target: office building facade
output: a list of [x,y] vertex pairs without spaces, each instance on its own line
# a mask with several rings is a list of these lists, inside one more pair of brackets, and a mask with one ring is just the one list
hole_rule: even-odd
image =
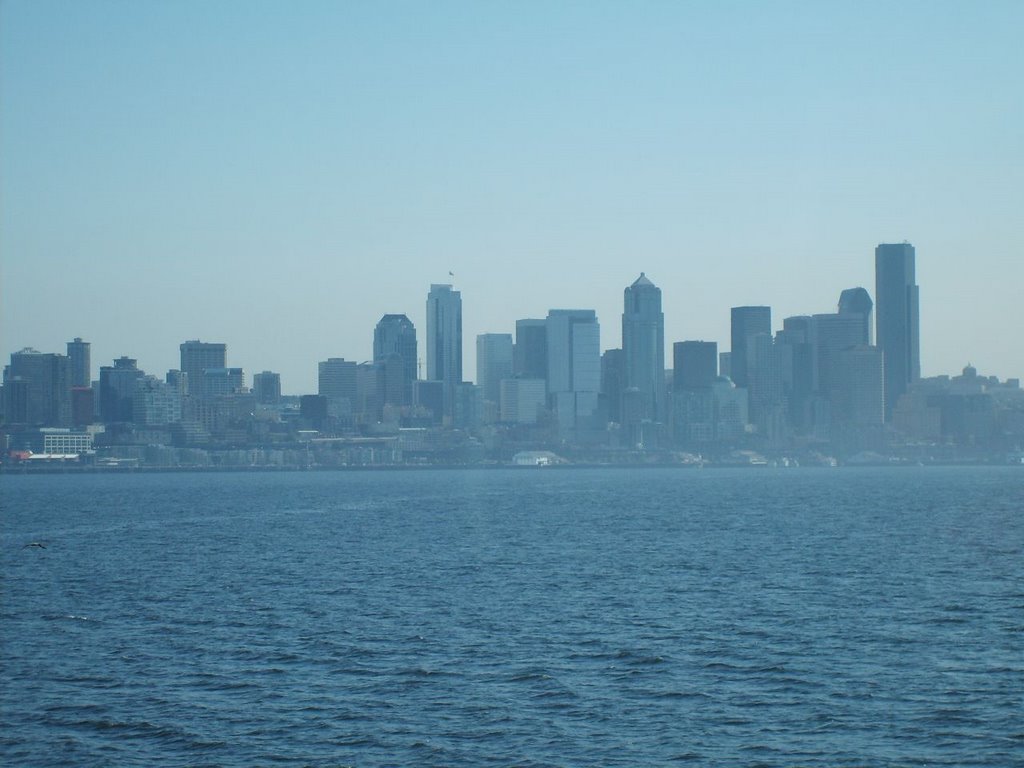
[[500,385],[500,421],[507,424],[522,425],[532,425],[537,423],[540,415],[545,410],[546,396],[546,385],[544,379],[534,379],[516,378],[501,380]]
[[476,355],[477,383],[482,389],[485,403],[492,403],[497,405],[500,401],[500,382],[513,376],[513,338],[511,334],[489,333],[478,335],[476,341]]
[[535,319],[530,318],[516,320],[516,333],[513,364],[513,371],[515,376],[529,379],[547,379],[547,324],[545,319]]
[[350,408],[355,406],[356,398],[356,390],[357,364],[353,361],[348,361],[343,358],[331,358],[318,363],[318,394],[327,398],[329,402],[346,401]]
[[65,427],[71,424],[71,366],[68,356],[52,353],[42,353],[29,347],[11,355],[10,364],[4,369],[5,417],[8,423],[20,423],[51,427]]
[[550,403],[557,416],[559,434],[563,437],[593,426],[590,422],[597,413],[601,378],[600,327],[594,310],[554,309],[548,313],[547,322],[548,369],[547,389]]
[[102,420],[107,423],[122,422],[132,422],[134,417],[134,399],[136,381],[146,374],[138,368],[136,359],[123,356],[114,361],[114,366],[101,366],[99,382],[100,410]]
[[861,320],[861,337],[857,345],[871,345],[873,336],[873,302],[867,290],[861,287],[842,290],[839,300],[837,314],[844,316],[855,316]]
[[771,309],[767,306],[743,306],[731,308],[731,326],[730,377],[737,387],[748,387],[749,348],[751,348],[750,339],[759,334],[771,335]]
[[185,373],[188,389],[188,394],[197,397],[206,397],[204,371],[211,369],[226,369],[226,343],[208,343],[197,340],[185,341],[180,346],[180,370]]
[[263,405],[275,405],[279,403],[281,398],[281,382],[279,373],[270,371],[263,371],[253,375],[253,391],[257,403]]
[[693,340],[673,343],[673,390],[678,391],[712,387],[718,376],[718,342]]

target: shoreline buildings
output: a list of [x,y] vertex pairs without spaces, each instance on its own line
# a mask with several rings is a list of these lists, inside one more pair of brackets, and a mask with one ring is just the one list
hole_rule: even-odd
[[730,350],[719,355],[717,342],[689,340],[673,343],[671,372],[666,370],[662,290],[643,273],[623,290],[622,348],[602,350],[597,312],[592,309],[551,309],[544,318],[519,318],[512,332],[489,332],[476,335],[476,383],[462,380],[462,296],[449,284],[432,284],[426,300],[427,348],[425,377],[418,355],[416,328],[406,314],[384,314],[374,327],[372,362],[335,357],[319,362],[317,394],[282,395],[279,373],[258,372],[248,390],[242,368],[227,368],[227,344],[190,340],[179,345],[180,367],[159,378],[139,369],[135,359],[124,355],[99,369],[98,382],[87,382],[91,375],[90,344],[79,338],[67,343],[67,355],[21,350],[5,366],[0,404],[0,453],[51,446],[87,446],[105,460],[190,465],[212,450],[225,453],[216,463],[250,466],[268,462],[291,466],[391,463],[505,462],[518,452],[551,451],[586,461],[676,461],[680,455],[718,461],[759,451],[776,455],[859,457],[927,450],[944,455],[976,455],[979,450],[1019,451],[1024,444],[1024,395],[1016,378],[1002,382],[966,366],[962,376],[920,379],[919,300],[913,245],[881,244],[875,249],[876,297],[863,287],[843,289],[834,311],[786,317],[774,335],[770,306],[741,306],[730,309]]

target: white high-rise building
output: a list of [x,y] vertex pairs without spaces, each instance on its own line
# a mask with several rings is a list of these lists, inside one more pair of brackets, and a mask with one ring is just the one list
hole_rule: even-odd
[[132,395],[132,406],[133,420],[137,425],[147,427],[162,427],[182,421],[182,394],[177,388],[153,376],[142,376],[134,380],[134,389]]

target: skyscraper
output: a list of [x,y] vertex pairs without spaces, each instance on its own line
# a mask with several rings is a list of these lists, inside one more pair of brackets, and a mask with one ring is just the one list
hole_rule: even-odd
[[135,379],[131,398],[132,406],[132,420],[136,425],[144,427],[164,427],[182,420],[182,397],[175,387],[153,376],[144,375]]
[[790,423],[799,432],[806,431],[812,424],[814,390],[816,375],[816,361],[814,339],[814,319],[810,316],[803,315],[784,318],[783,330],[776,333],[776,344],[787,350],[788,363],[784,383]]
[[210,368],[204,369],[202,380],[202,389],[204,396],[212,398],[217,396],[240,393],[245,388],[244,377],[244,372],[242,368],[228,368]]
[[835,374],[830,399],[830,437],[833,447],[842,454],[869,449],[877,450],[884,445],[884,397],[883,393],[884,363],[882,351],[877,346],[858,345],[839,351],[834,363]]
[[138,368],[136,359],[123,356],[114,360],[114,366],[100,366],[99,383],[100,414],[103,421],[107,423],[124,422],[132,422],[134,415],[133,398],[137,381],[146,374]]
[[205,343],[198,340],[185,341],[180,346],[180,369],[187,377],[188,394],[200,397],[206,396],[204,375],[204,371],[208,369],[221,369],[226,368],[226,344],[220,343]]
[[417,379],[418,347],[415,327],[405,314],[385,314],[377,324],[374,331],[373,352],[374,362],[381,364],[382,386],[383,391],[382,404],[409,405],[412,401],[412,384]]
[[538,416],[543,410],[546,402],[545,381],[541,379],[516,378],[503,380],[500,384],[500,421],[511,424],[537,424]]
[[71,374],[71,387],[91,387],[91,379],[90,343],[83,341],[79,336],[72,341],[67,343],[67,356],[70,360]]
[[606,349],[601,358],[601,396],[604,400],[608,421],[622,424],[622,414],[623,396],[626,390],[625,383],[625,365],[623,352],[621,348]]
[[861,340],[857,344],[862,345],[871,345],[873,328],[872,317],[873,303],[867,290],[861,287],[842,290],[838,305],[838,314],[858,316],[861,320],[862,326]]
[[771,335],[771,309],[767,306],[743,306],[731,308],[731,335],[730,376],[737,387],[748,387],[748,352],[749,340],[758,334]]
[[714,394],[713,389],[718,377],[718,359],[717,342],[693,341],[676,342],[673,346],[673,381],[671,402],[673,410],[673,433],[678,444],[685,445],[711,442],[714,438]]
[[910,244],[905,242],[900,244],[879,244],[875,251],[877,319],[877,345],[883,352],[885,389],[884,396],[885,418],[890,421],[893,409],[910,384],[920,379],[919,322],[919,289],[915,281],[915,248]]
[[786,363],[791,360],[786,347],[781,344],[776,345],[770,333],[757,333],[747,337],[745,354],[749,412],[749,419],[758,431],[772,442],[781,439],[784,427],[786,406],[785,393]]
[[357,365],[355,361],[347,361],[343,358],[331,358],[318,363],[318,394],[328,398],[328,402],[346,400],[349,408],[354,407],[356,402],[356,387]]
[[93,423],[95,419],[95,391],[90,387],[72,387],[71,392],[71,412],[72,426],[77,427],[87,426]]
[[839,352],[856,345],[864,345],[865,326],[863,317],[858,314],[827,313],[812,315],[811,336],[813,361],[813,389],[826,397],[831,390],[832,381],[836,374],[833,370]]
[[589,425],[585,422],[597,412],[601,380],[600,329],[595,310],[552,309],[547,316],[548,357],[548,395],[557,416],[560,435],[565,438],[572,432]]
[[280,373],[269,371],[264,371],[253,376],[253,391],[257,403],[264,405],[273,405],[279,403],[281,396],[281,392]]
[[665,418],[664,318],[662,311],[661,291],[642,272],[638,279],[624,290],[624,308],[622,318],[622,338],[625,367],[626,389],[636,389],[639,394],[641,417],[660,422]]
[[[356,376],[355,399],[353,403],[353,413],[358,423],[370,423],[382,421],[386,390],[384,379],[388,366],[386,361],[383,362],[364,362],[356,365]],[[393,365],[392,374],[396,373]]]
[[880,427],[883,421],[884,401],[882,382],[884,377],[883,353],[876,347],[856,344],[837,353],[833,366],[835,373],[832,390],[832,419],[834,425],[876,425]]
[[484,403],[491,403],[496,406],[500,403],[501,381],[512,377],[513,340],[511,334],[490,333],[477,335],[476,346],[477,383],[482,389]]
[[455,387],[462,382],[462,313],[461,292],[453,290],[451,284],[432,284],[426,303],[427,327],[427,379],[443,383],[444,415],[450,421],[453,411]]
[[4,369],[4,389],[8,400],[6,418],[9,423],[22,423],[43,426],[67,426],[71,421],[71,373],[69,357],[53,353],[42,353],[30,348],[11,354],[10,365]]
[[717,342],[695,341],[684,341],[673,344],[673,389],[677,391],[687,389],[710,388],[715,382],[718,375],[718,357]]
[[516,334],[514,351],[513,372],[515,376],[528,379],[547,379],[547,325],[545,319],[521,319],[516,321]]

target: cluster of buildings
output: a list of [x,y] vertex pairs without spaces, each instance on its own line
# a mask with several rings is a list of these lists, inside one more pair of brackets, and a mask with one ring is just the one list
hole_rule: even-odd
[[776,329],[769,306],[732,307],[729,350],[720,350],[716,341],[688,340],[674,342],[667,362],[661,290],[643,273],[624,290],[621,348],[601,350],[599,319],[593,309],[551,309],[545,317],[516,320],[514,333],[485,333],[476,337],[476,382],[467,381],[463,371],[462,295],[449,284],[431,285],[426,304],[425,372],[416,327],[405,314],[385,314],[374,328],[372,361],[331,358],[318,363],[318,392],[284,397],[278,372],[257,372],[248,384],[243,368],[228,366],[227,344],[192,340],[180,344],[180,366],[158,378],[139,369],[135,359],[121,356],[92,376],[89,343],[77,337],[62,354],[25,350],[12,354],[3,376],[0,437],[7,466],[59,461],[136,466],[329,466],[382,464],[683,461],[747,463],[773,460],[916,461],[1018,459],[1024,439],[1024,395],[1018,381],[979,376],[969,365],[959,377],[920,378],[919,292],[912,244],[878,245],[874,299],[863,286],[842,290],[834,313],[786,317]]

